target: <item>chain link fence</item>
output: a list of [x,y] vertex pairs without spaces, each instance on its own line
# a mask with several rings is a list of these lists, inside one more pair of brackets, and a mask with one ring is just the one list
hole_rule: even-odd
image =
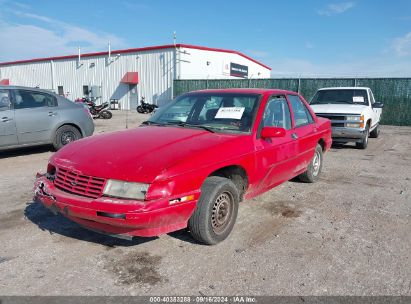
[[310,100],[318,89],[324,87],[363,86],[372,88],[376,101],[384,103],[385,107],[383,111],[382,119],[381,123],[390,125],[407,126],[411,126],[411,78],[298,78],[282,78],[280,79],[225,79],[217,80],[213,79],[185,80],[174,80],[173,93],[174,97],[190,91],[206,89],[235,88],[271,88],[289,90],[301,93],[308,101]]

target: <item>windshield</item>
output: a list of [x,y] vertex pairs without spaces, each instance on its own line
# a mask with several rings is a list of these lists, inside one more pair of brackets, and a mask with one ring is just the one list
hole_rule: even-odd
[[364,89],[334,89],[332,90],[319,90],[312,99],[310,103],[311,105],[318,104],[345,104],[343,103],[351,104],[368,105],[368,100],[367,91]]
[[250,132],[258,106],[258,102],[260,95],[254,94],[228,93],[191,93],[179,97],[169,105],[163,108],[158,109],[154,115],[145,123],[149,124],[176,125],[185,127],[202,128],[214,132]]

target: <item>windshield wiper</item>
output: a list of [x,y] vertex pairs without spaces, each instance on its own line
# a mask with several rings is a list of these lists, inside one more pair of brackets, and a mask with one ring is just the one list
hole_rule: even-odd
[[189,124],[184,122],[180,122],[175,125],[177,125],[183,127],[189,126],[188,127],[200,128],[212,133],[214,133],[216,132],[212,129],[208,127],[201,125]]
[[165,123],[161,123],[147,120],[148,121],[144,121],[140,124],[143,125],[152,125],[163,126],[167,125]]

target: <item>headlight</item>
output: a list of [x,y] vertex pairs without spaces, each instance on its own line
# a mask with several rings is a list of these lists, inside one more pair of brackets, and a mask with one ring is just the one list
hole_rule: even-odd
[[122,181],[109,179],[106,184],[104,189],[103,194],[114,197],[132,199],[144,200],[149,187],[149,184]]
[[346,126],[350,128],[363,128],[364,126],[364,116],[362,115],[360,116],[347,116],[346,119],[348,121],[350,121],[350,123],[346,123]]
[[346,119],[348,121],[356,121],[360,122],[361,117],[359,116],[347,116]]

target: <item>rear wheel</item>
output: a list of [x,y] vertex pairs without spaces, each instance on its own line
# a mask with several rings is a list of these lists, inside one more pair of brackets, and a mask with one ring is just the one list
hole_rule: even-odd
[[314,156],[309,165],[306,171],[300,175],[299,174],[299,179],[304,182],[311,183],[317,181],[320,175],[322,169],[323,157],[323,153],[321,145],[317,144],[315,151]]
[[364,138],[361,141],[356,143],[356,147],[360,149],[366,149],[368,145],[368,141],[370,133],[369,130],[369,125],[367,125],[365,131],[364,130],[365,134]]
[[68,144],[73,141],[80,139],[82,136],[79,130],[73,126],[67,125],[63,125],[56,131],[55,138],[53,144],[54,148],[57,150],[61,149],[64,146]]
[[235,223],[237,217],[239,200],[239,194],[237,189],[233,182],[226,178],[215,176],[213,176],[206,179],[201,189],[201,195],[196,208],[189,221],[188,226],[193,238],[203,243],[210,245],[216,244],[226,239],[231,232]]
[[379,136],[380,131],[379,129],[379,125],[377,125],[370,133],[370,137],[373,138],[378,138]]

